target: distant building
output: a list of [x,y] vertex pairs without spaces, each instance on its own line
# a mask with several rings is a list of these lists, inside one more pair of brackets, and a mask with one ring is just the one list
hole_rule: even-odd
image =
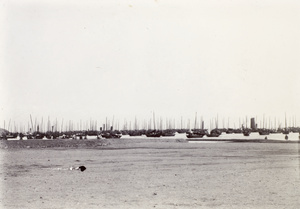
[[256,130],[257,129],[255,121],[255,118],[251,118],[251,128],[252,130]]

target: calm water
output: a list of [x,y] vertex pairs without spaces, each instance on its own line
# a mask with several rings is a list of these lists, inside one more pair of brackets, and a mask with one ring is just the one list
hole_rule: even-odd
[[[212,139],[210,140],[219,139],[265,139],[266,136],[268,138],[266,139],[279,140],[284,140],[285,142],[285,135],[281,133],[277,134],[263,135],[259,135],[259,133],[258,133],[254,132],[256,133],[251,133],[250,136],[245,136],[242,134],[229,134],[223,133],[218,137],[210,137],[204,136],[203,139]],[[293,141],[298,141],[300,136],[299,133],[291,133],[289,134],[288,135],[288,140]],[[183,139],[187,139],[187,138],[185,133],[180,134],[176,133],[176,135],[172,137],[162,137],[165,138]],[[122,138],[148,138],[145,136],[137,136],[131,137],[128,135],[123,135]],[[96,139],[96,137],[94,136],[88,136],[87,139]],[[19,138],[14,138],[16,139],[7,139],[10,140],[19,140]],[[26,140],[26,138],[22,139],[25,140]]]

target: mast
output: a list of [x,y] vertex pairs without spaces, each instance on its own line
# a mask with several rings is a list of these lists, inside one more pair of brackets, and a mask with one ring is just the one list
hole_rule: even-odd
[[43,129],[43,118],[42,116],[41,125],[41,132],[45,131]]
[[9,121],[8,130],[10,133],[10,125],[11,119]]
[[284,131],[286,135],[285,134],[285,139],[288,140],[288,135],[287,135],[289,132],[287,129],[286,114],[285,112],[285,131]]
[[230,127],[230,120],[228,116],[228,120],[227,129],[231,128]]
[[30,113],[31,125],[31,129],[33,132],[33,126],[32,117]]
[[63,125],[64,119],[62,119],[61,130],[62,133],[63,131]]
[[47,133],[49,130],[49,117],[48,115],[47,126]]
[[156,130],[155,121],[155,113],[153,111],[153,118],[154,130]]
[[104,130],[109,130],[107,129],[108,125],[108,120],[106,116],[106,129]]
[[195,118],[194,131],[196,129],[197,121],[197,111],[195,114]]
[[285,115],[285,129],[287,132],[287,125],[286,112]]
[[35,118],[34,129],[34,131],[36,131],[37,123],[37,118]]
[[182,119],[182,115],[181,118],[181,129],[182,131],[182,126],[183,124]]

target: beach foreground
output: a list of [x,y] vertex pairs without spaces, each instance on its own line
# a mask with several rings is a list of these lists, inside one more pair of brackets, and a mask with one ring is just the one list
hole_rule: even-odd
[[[246,143],[228,142],[206,143],[189,143],[185,140],[175,139],[134,139],[93,140],[86,142],[73,140],[65,141],[48,142],[42,141],[23,144],[19,142],[1,142],[1,208],[163,208],[299,208],[300,202],[299,143]],[[69,168],[84,165],[87,169],[83,172]],[[8,147],[7,143],[12,143]],[[61,143],[59,147],[56,143]]]

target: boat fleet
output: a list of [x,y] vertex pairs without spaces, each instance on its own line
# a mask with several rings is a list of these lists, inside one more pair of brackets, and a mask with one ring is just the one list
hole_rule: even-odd
[[[135,118],[134,129],[128,128],[125,124],[122,130],[116,129],[107,122],[98,130],[96,131],[97,123],[90,123],[90,129],[84,130],[73,130],[73,126],[70,122],[69,131],[58,131],[57,120],[55,126],[50,126],[50,122],[48,118],[48,130],[44,131],[40,130],[40,125],[33,125],[31,115],[30,116],[32,127],[26,132],[22,131],[18,132],[11,132],[4,129],[0,129],[0,140],[15,139],[19,140],[54,139],[91,139],[95,138],[97,139],[104,138],[108,139],[112,138],[131,137],[142,137],[140,136],[149,137],[173,137],[177,134],[185,135],[189,139],[194,139],[206,137],[218,137],[223,134],[229,135],[232,134],[242,134],[246,137],[254,133],[264,136],[281,133],[285,135],[285,139],[288,139],[288,134],[291,132],[300,134],[300,127],[287,127],[286,118],[284,128],[279,127],[275,129],[269,128],[258,128],[254,118],[251,118],[251,124],[249,129],[246,121],[246,126],[243,125],[239,128],[218,128],[218,123],[216,119],[215,128],[209,130],[204,128],[204,121],[201,119],[201,127],[197,128],[197,114],[196,116],[194,129],[187,128],[173,129],[170,124],[165,126],[168,128],[163,129],[161,125],[159,129],[156,128],[155,120],[155,116],[153,113],[153,122],[154,128],[149,127],[147,128],[139,129],[139,127],[136,119]],[[61,125],[61,130],[63,129]]]
[[120,138],[125,136],[130,137],[137,137],[141,136],[148,137],[173,137],[177,134],[184,134],[189,139],[208,137],[218,137],[223,134],[229,135],[232,134],[242,134],[245,136],[249,136],[253,133],[257,133],[260,135],[264,135],[277,134],[281,133],[287,135],[292,132],[300,134],[300,127],[288,127],[290,128],[279,129],[275,130],[262,128],[263,129],[239,128],[238,129],[228,128],[229,129],[224,128],[218,129],[216,128],[209,131],[206,129],[164,129],[166,130],[153,129],[145,130],[147,129],[135,130],[101,130],[97,131],[93,130],[75,131],[65,131],[61,132],[57,131],[50,131],[44,132],[38,131],[32,132],[30,131],[25,133],[19,132],[11,132],[4,130],[0,135],[0,140],[14,139],[23,140],[46,139],[90,139],[94,138],[97,139],[104,138],[108,139],[113,138]]

